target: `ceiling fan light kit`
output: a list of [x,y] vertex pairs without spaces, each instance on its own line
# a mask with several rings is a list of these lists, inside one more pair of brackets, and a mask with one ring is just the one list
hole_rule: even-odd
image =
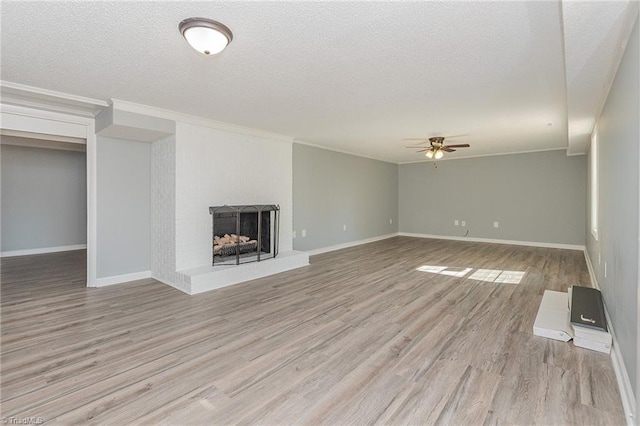
[[206,18],[187,18],[180,22],[179,27],[179,31],[191,46],[200,53],[207,55],[214,55],[221,52],[233,40],[233,35],[230,29],[222,23]]
[[408,146],[405,148],[424,148],[416,152],[425,152],[425,157],[429,159],[435,158],[437,160],[443,158],[445,152],[453,152],[457,151],[454,148],[465,148],[471,146],[468,144],[444,145],[444,137],[429,137],[428,140],[430,144],[430,147],[418,146]]

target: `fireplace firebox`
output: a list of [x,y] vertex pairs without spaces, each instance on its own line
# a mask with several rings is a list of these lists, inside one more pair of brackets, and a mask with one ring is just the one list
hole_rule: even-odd
[[276,257],[278,253],[279,205],[225,205],[209,207],[209,211],[212,216],[212,265],[238,265],[243,263],[254,262]]

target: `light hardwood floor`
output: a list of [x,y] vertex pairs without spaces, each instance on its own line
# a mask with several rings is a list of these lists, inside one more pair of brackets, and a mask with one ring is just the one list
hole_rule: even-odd
[[[2,259],[1,314],[2,417],[40,417],[50,423],[153,424],[482,424],[625,424],[610,356],[532,335],[532,326],[544,289],[563,290],[572,284],[588,285],[589,279],[583,254],[576,251],[400,237],[312,257],[309,267],[191,297],[151,279],[98,289],[84,288],[84,251]],[[468,278],[477,268],[526,272],[520,284],[496,284]],[[422,265],[474,268],[463,277],[416,271]]]

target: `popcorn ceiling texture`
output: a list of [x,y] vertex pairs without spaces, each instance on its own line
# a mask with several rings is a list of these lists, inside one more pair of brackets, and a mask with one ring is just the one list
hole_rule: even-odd
[[[154,2],[2,2],[2,80],[104,100],[114,98],[291,136],[301,141],[392,162],[416,161],[421,158],[405,148],[403,138],[466,134],[472,148],[452,153],[449,157],[567,148],[567,80],[568,76],[571,107],[582,104],[582,94],[606,86],[606,73],[581,73],[577,71],[612,67],[608,46],[616,47],[619,2],[569,2],[563,17],[559,2],[528,1],[506,2],[337,2],[198,2],[188,1]],[[224,53],[207,58],[190,48],[177,30],[178,22],[189,16],[209,16],[231,27],[235,37]],[[563,27],[568,44],[563,45]],[[586,112],[592,115],[592,102]]]

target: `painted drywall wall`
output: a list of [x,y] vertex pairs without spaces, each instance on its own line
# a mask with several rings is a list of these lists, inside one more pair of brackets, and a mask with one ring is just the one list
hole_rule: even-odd
[[97,142],[97,278],[108,277],[146,271],[150,270],[150,143],[108,138],[98,136]]
[[[398,165],[364,158],[300,144],[293,144],[293,203],[294,209],[293,226],[296,233],[294,249],[306,251],[329,247],[397,232],[398,228]],[[302,236],[305,229],[307,236]]]
[[178,122],[176,128],[176,270],[211,265],[212,225],[209,207],[217,205],[280,204],[280,252],[291,251],[292,244],[292,140],[272,139],[267,136],[255,136],[225,131],[186,123]]
[[78,152],[18,146],[1,145],[1,208],[2,252],[81,245],[86,244],[87,226],[86,177],[86,153]]
[[[399,165],[399,228],[401,232],[447,236],[483,238],[529,242],[577,245],[584,245],[586,182],[586,156],[567,156],[564,150],[544,152],[462,159]],[[459,220],[459,226],[455,226],[454,220]],[[494,228],[494,222],[498,222],[498,228]]]
[[[636,394],[640,393],[636,377],[638,360],[638,305],[639,291],[638,282],[639,150],[640,133],[638,128],[639,106],[639,53],[640,49],[638,25],[637,20],[597,125],[598,151],[599,200],[598,241],[592,236],[590,218],[586,231],[587,249],[613,325],[628,375]],[[605,262],[607,266],[607,276],[605,277]]]

